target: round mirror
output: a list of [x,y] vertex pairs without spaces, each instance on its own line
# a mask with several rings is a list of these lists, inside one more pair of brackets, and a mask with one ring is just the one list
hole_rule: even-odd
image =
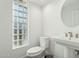
[[64,24],[70,27],[74,27],[78,25],[79,25],[79,0],[66,0],[62,8],[61,15],[62,20]]

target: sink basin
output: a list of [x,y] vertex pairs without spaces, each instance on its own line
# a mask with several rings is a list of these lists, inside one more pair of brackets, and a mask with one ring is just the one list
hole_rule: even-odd
[[68,38],[62,37],[51,37],[55,39],[56,43],[58,43],[67,47],[68,47],[79,50],[79,39],[76,39],[74,38],[70,40]]

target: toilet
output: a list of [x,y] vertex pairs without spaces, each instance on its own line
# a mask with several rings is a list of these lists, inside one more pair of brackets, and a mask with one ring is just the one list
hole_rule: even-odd
[[36,46],[29,49],[28,49],[26,53],[27,57],[32,58],[40,58],[44,57],[46,49],[49,47],[49,41],[48,37],[40,37],[40,46]]

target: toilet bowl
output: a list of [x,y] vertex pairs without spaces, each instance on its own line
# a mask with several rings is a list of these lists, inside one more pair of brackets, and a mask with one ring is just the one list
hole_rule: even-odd
[[36,46],[31,48],[27,50],[26,55],[27,53],[27,57],[29,57],[34,58],[32,57],[37,58],[42,58],[44,56],[46,48],[48,47],[48,37],[40,37],[40,46]]

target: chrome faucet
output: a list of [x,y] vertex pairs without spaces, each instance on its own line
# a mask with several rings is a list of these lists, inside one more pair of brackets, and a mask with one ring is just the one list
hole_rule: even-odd
[[68,32],[70,41],[73,36],[73,33],[72,32]]
[[69,33],[65,33],[65,37],[68,37],[71,41],[72,36],[73,38],[73,33],[71,32],[67,32]]
[[79,34],[78,33],[74,35],[73,34],[72,32],[67,32],[66,34],[65,32],[65,37],[69,38],[70,41],[73,37],[78,38],[79,38]]

